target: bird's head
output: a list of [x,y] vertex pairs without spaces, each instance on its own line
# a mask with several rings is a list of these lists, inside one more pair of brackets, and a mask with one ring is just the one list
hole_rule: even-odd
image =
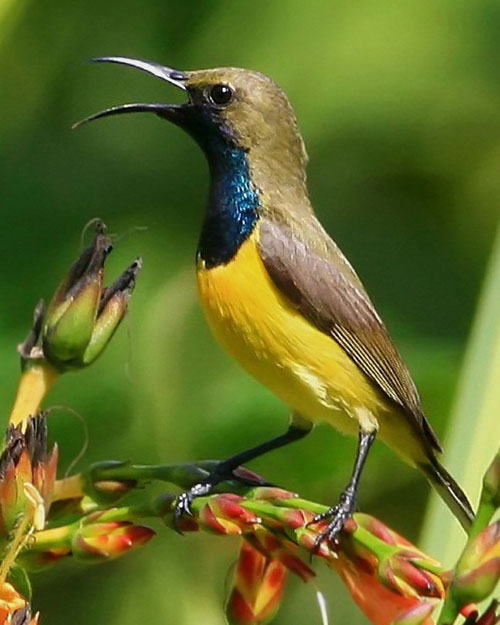
[[152,62],[122,57],[100,57],[92,60],[99,62],[117,63],[134,67],[152,74],[186,92],[187,100],[184,104],[152,103],[138,103],[116,106],[97,113],[78,123],[83,123],[107,116],[137,112],[150,112],[172,122],[187,131],[201,146],[211,161],[217,158],[217,152],[223,150],[225,146],[240,148],[254,157],[272,163],[273,160],[284,161],[300,169],[304,169],[307,158],[293,110],[285,93],[268,77],[258,72],[235,68],[224,68],[190,71],[179,71]]

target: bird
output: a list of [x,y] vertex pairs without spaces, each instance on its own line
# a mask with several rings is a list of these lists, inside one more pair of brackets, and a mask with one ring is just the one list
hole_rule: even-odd
[[350,479],[335,504],[311,523],[324,522],[317,543],[334,544],[345,524],[355,511],[358,487],[369,449],[378,437],[408,464],[422,472],[467,531],[475,515],[465,493],[438,460],[443,449],[423,410],[419,394],[409,372],[355,270],[318,220],[308,195],[306,172],[308,158],[296,117],[286,93],[264,73],[234,67],[181,71],[147,60],[108,55],[91,61],[131,66],[155,76],[184,91],[188,99],[182,103],[133,103],[111,107],[87,117],[75,125],[114,115],[149,112],[183,129],[197,142],[208,162],[210,185],[196,256],[196,268],[199,296],[207,321],[219,343],[253,376],[289,406],[291,416],[286,433],[218,462],[209,477],[178,496],[175,519],[191,512],[192,499],[210,492],[219,482],[237,477],[238,467],[270,451],[305,437],[317,423],[326,423],[342,433],[359,437]]

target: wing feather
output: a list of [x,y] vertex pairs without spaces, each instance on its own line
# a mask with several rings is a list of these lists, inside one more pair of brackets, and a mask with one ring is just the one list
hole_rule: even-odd
[[307,319],[323,332],[331,336],[389,399],[398,404],[433,450],[442,450],[439,441],[423,413],[417,389],[386,329],[353,269],[319,224],[313,244],[307,244],[285,225],[266,220],[260,226],[259,251],[267,271],[277,287]]

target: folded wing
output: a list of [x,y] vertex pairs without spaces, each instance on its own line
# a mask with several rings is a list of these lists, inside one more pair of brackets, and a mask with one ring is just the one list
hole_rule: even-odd
[[391,400],[402,408],[405,415],[419,432],[431,449],[442,451],[439,441],[423,413],[418,393],[410,374],[355,272],[340,251],[319,224],[308,244],[286,225],[265,220],[260,226],[259,251],[267,271],[276,286],[303,315],[320,330],[336,341],[372,382]]

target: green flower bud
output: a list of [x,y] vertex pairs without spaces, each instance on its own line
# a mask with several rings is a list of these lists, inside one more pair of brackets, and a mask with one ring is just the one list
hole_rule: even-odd
[[102,295],[99,305],[97,316],[90,339],[83,354],[82,360],[84,365],[88,365],[96,359],[102,352],[112,337],[126,313],[129,301],[135,286],[136,277],[142,266],[142,259],[136,259],[111,286],[106,289]]
[[46,311],[42,331],[43,355],[48,362],[60,371],[80,368],[89,365],[102,353],[126,313],[128,302],[135,285],[136,277],[142,263],[140,259],[135,260],[109,288],[103,288],[104,262],[113,248],[111,238],[105,234],[105,227],[101,222],[92,244],[84,250],[57,289]]
[[458,564],[450,588],[450,593],[456,605],[461,606],[471,603],[477,603],[488,597],[494,590],[500,577],[500,522],[496,522],[486,528],[467,544]]

